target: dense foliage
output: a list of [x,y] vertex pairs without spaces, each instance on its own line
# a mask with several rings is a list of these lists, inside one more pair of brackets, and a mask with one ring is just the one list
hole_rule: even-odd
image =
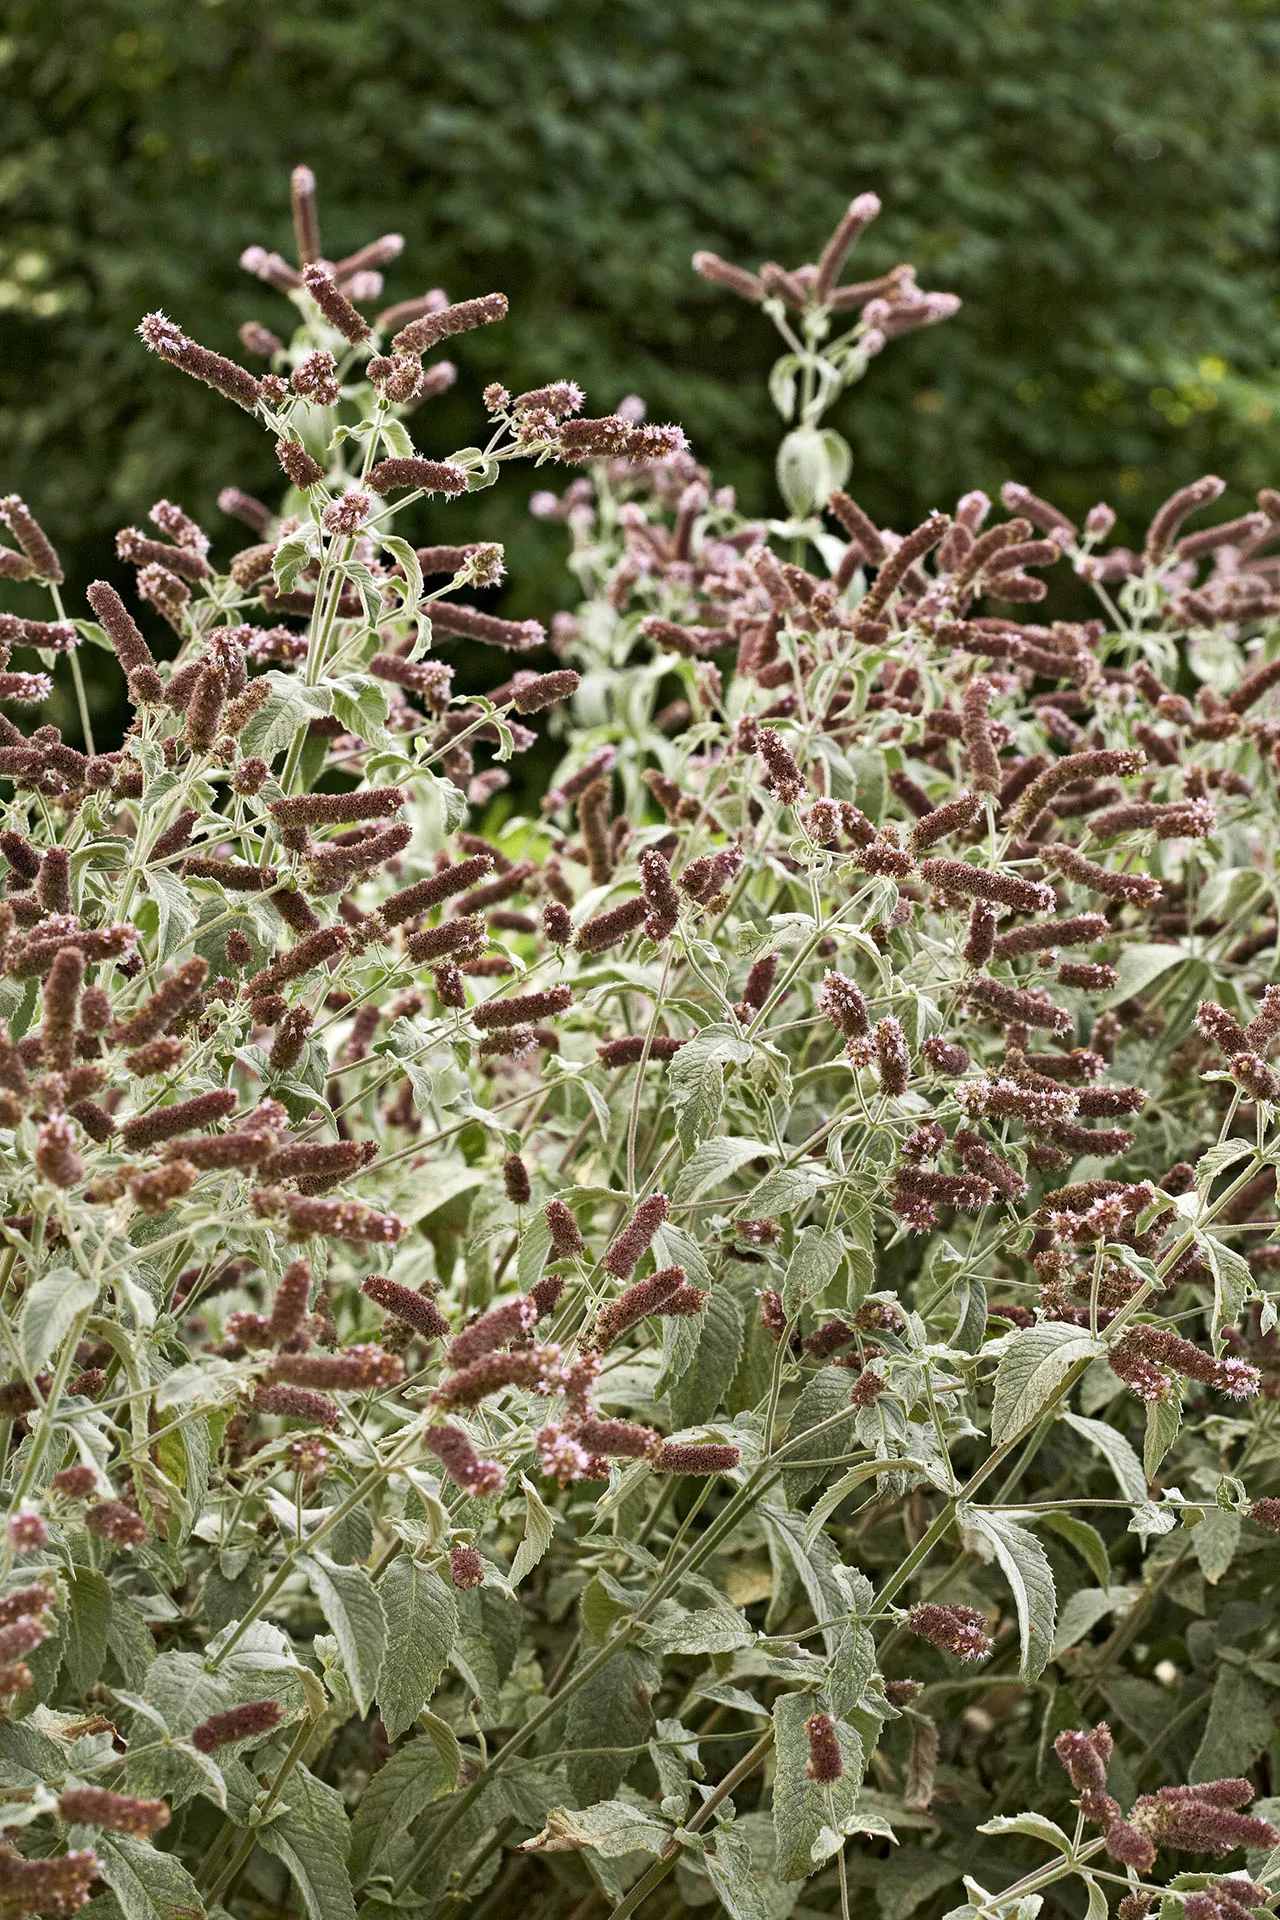
[[[466,439],[478,386],[494,376],[527,388],[571,367],[602,405],[639,390],[658,417],[676,417],[756,512],[772,507],[770,424],[755,401],[768,347],[747,315],[689,285],[688,256],[703,245],[751,262],[785,257],[836,219],[846,178],[879,190],[887,212],[868,244],[869,272],[908,258],[967,301],[951,338],[917,340],[838,423],[854,442],[860,491],[880,519],[900,526],[967,488],[1015,477],[1082,512],[1100,493],[1114,500],[1134,537],[1168,488],[1212,466],[1245,490],[1267,481],[1276,410],[1277,28],[1272,7],[1245,0],[917,0],[902,8],[865,0],[450,0],[98,0],[91,6],[12,0],[3,31],[0,422],[10,484],[45,501],[74,578],[92,578],[109,534],[165,491],[205,518],[228,478],[265,486],[270,458],[237,415],[209,422],[196,395],[150,379],[130,330],[146,307],[180,308],[193,335],[229,353],[248,304],[236,258],[248,239],[279,249],[286,237],[275,181],[302,156],[324,172],[330,242],[339,254],[360,242],[369,207],[410,242],[388,296],[498,285],[513,301],[505,337],[463,343],[464,383],[443,406],[442,438]],[[513,485],[483,530],[513,543],[515,612],[539,613],[557,588],[544,545],[521,538],[523,501]]]
[[[308,171],[293,177],[298,260],[252,258],[282,298],[243,335],[260,375],[148,312],[141,342],[264,429],[289,485],[278,509],[233,486],[219,502],[253,537],[224,562],[194,516],[163,499],[116,546],[177,648],[162,662],[108,581],[70,618],[41,502],[4,495],[0,578],[46,604],[0,615],[0,700],[30,715],[63,683],[79,701],[89,648],[123,678],[134,719],[119,750],[0,719],[0,1274],[6,1527],[0,1547],[0,1912],[150,1920],[275,1913],[624,1915],[720,1906],[737,1920],[858,1911],[1011,1920],[1052,1912],[1238,1920],[1280,1888],[1273,1731],[1280,1554],[1276,1318],[1280,899],[1275,876],[1280,494],[1213,526],[1214,476],[1176,491],[1130,550],[1105,503],[1078,522],[1017,483],[892,534],[846,491],[850,449],[825,421],[844,391],[957,305],[904,270],[852,282],[844,258],[879,206],[859,195],[815,263],[750,270],[703,252],[702,281],[774,323],[784,521],[750,521],[670,428],[635,406],[592,416],[573,382],[487,391],[476,443],[439,457],[440,345],[504,320],[500,292],[377,307],[397,235],[326,264]],[[486,613],[501,547],[442,537],[519,461],[546,467],[534,512],[568,539],[581,604],[546,628]],[[530,815],[491,812],[540,726],[556,770]],[[1049,575],[1095,598],[1091,620],[1027,622]],[[463,646],[514,658],[488,696],[454,688]]]

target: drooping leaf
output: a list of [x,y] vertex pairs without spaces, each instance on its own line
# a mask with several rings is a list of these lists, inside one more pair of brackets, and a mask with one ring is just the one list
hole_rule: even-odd
[[1021,1652],[1020,1672],[1025,1681],[1037,1679],[1051,1656],[1055,1628],[1056,1596],[1053,1576],[1042,1546],[1028,1530],[997,1514],[962,1503],[957,1508],[957,1523],[988,1542],[1011,1588],[1018,1617]]
[[537,1490],[527,1477],[521,1474],[521,1484],[525,1500],[525,1532],[511,1566],[510,1581],[516,1587],[538,1563],[546,1552],[554,1535],[554,1519]]
[[[571,1697],[566,1714],[566,1746],[587,1749],[643,1747],[653,1721],[650,1700],[656,1677],[651,1661],[629,1648],[617,1653]],[[624,1753],[589,1753],[571,1756],[566,1764],[573,1797],[584,1805],[614,1795],[635,1764],[635,1757]]]
[[378,1707],[389,1737],[398,1738],[413,1722],[438,1686],[458,1631],[457,1607],[451,1590],[434,1570],[426,1568],[402,1552],[387,1569],[377,1589],[386,1621],[386,1645],[378,1681]]
[[457,1741],[450,1728],[433,1717],[426,1733],[410,1739],[371,1776],[360,1797],[352,1822],[350,1869],[354,1884],[377,1872],[382,1856],[398,1836],[405,1832],[427,1806],[456,1787],[461,1762]]
[[86,1692],[99,1677],[106,1655],[112,1616],[112,1590],[104,1574],[88,1568],[77,1568],[68,1583],[68,1605],[62,1627],[63,1658],[68,1682],[78,1694]]
[[1259,1681],[1240,1667],[1223,1662],[1215,1679],[1207,1723],[1188,1775],[1192,1783],[1246,1775],[1275,1733],[1269,1694]]
[[319,1551],[309,1557],[304,1565],[328,1624],[339,1644],[352,1693],[362,1714],[367,1712],[375,1694],[388,1638],[387,1623],[381,1600],[367,1572],[362,1567],[342,1566]]
[[744,1319],[742,1309],[728,1286],[716,1285],[709,1293],[706,1306],[698,1321],[698,1343],[695,1358],[669,1390],[674,1421],[681,1427],[693,1426],[715,1414],[737,1371],[744,1343]]
[[196,1885],[183,1864],[172,1854],[125,1833],[103,1833],[94,1844],[102,1865],[102,1876],[113,1893],[125,1920],[196,1920],[206,1912]]

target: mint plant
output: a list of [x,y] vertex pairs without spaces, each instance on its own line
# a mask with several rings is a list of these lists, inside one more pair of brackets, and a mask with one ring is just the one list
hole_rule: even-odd
[[[637,400],[595,417],[569,378],[515,396],[490,385],[475,447],[430,451],[430,402],[455,376],[434,349],[506,312],[501,293],[377,304],[399,236],[324,261],[310,172],[293,175],[298,265],[250,247],[243,263],[295,307],[292,331],[245,323],[252,372],[149,313],[143,345],[262,423],[288,481],[278,510],[229,486],[221,503],[254,537],[232,554],[170,501],[118,537],[147,621],[105,580],[69,618],[56,549],[25,500],[6,496],[0,576],[47,587],[50,619],[0,614],[1,700],[30,719],[88,645],[114,656],[134,716],[118,750],[46,726],[0,721],[3,1462],[8,1506],[0,1590],[0,1909],[7,1915],[502,1914],[843,1913],[1014,1920],[1052,1912],[1236,1920],[1280,1891],[1272,1780],[1280,1517],[1275,1424],[1279,999],[1275,819],[1279,494],[1225,524],[1186,526],[1224,492],[1216,477],[1176,492],[1130,551],[1104,503],[1081,526],[1016,483],[895,535],[859,508],[827,409],[888,342],[954,310],[907,270],[843,283],[846,254],[879,205],[861,195],[814,266],[696,264],[778,325],[783,518],[757,522]],[[484,610],[503,563],[466,506],[516,459],[577,471],[532,507],[567,532],[580,603],[545,626]],[[515,655],[501,687],[457,689],[457,642]],[[545,792],[510,776],[542,728],[561,756]],[[1097,615],[1026,621],[1060,577]]]

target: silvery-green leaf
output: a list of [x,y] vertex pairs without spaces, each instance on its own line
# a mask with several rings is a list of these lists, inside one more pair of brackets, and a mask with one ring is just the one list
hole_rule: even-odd
[[1102,1344],[1080,1329],[1063,1322],[1046,1322],[1018,1331],[1003,1352],[997,1370],[992,1418],[992,1441],[999,1446],[1036,1423],[1047,1410],[1056,1391],[1080,1362],[1086,1362],[1104,1351]]
[[540,1561],[550,1545],[554,1534],[554,1518],[532,1482],[522,1473],[520,1483],[525,1498],[525,1532],[512,1564],[510,1578],[512,1586],[517,1586]]
[[386,1620],[386,1646],[378,1681],[378,1707],[389,1737],[395,1739],[412,1725],[440,1682],[458,1631],[457,1607],[452,1592],[436,1572],[421,1565],[403,1551],[387,1568],[377,1590]]
[[23,1296],[18,1322],[18,1335],[24,1368],[29,1375],[39,1372],[54,1355],[80,1315],[93,1307],[99,1291],[98,1283],[68,1266],[56,1266],[30,1284]]
[[352,1693],[362,1714],[367,1712],[375,1694],[387,1640],[387,1623],[380,1597],[364,1567],[343,1566],[318,1551],[302,1563],[328,1623],[339,1644]]
[[1053,1577],[1045,1552],[1032,1533],[998,1514],[962,1503],[957,1508],[957,1523],[989,1544],[1012,1590],[1018,1619],[1021,1654],[1020,1672],[1024,1680],[1037,1680],[1051,1656],[1055,1625],[1056,1597]]

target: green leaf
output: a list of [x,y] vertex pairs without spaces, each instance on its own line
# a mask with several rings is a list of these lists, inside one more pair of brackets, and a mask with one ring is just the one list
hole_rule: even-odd
[[350,1869],[355,1884],[377,1871],[383,1856],[429,1804],[455,1789],[460,1769],[460,1755],[456,1739],[446,1724],[431,1717],[433,1724],[422,1737],[411,1739],[371,1776],[358,1801],[352,1823]]
[[1093,1004],[1101,1010],[1120,1005],[1126,1000],[1137,997],[1158,978],[1172,968],[1182,965],[1189,955],[1178,945],[1138,944],[1124,946],[1117,962],[1118,983]]
[[[820,1705],[817,1695],[807,1692],[782,1693],[773,1709],[775,1769],[772,1803],[777,1869],[783,1880],[796,1881],[808,1877],[842,1845],[842,1835],[850,1830],[864,1767],[862,1744],[857,1731],[839,1719],[836,1726],[846,1771],[831,1787],[806,1779],[809,1749],[803,1723]],[[839,1833],[830,1826],[830,1806],[833,1801]]]
[[768,1216],[782,1220],[809,1202],[824,1184],[823,1176],[810,1169],[778,1169],[768,1174],[754,1191],[743,1200],[735,1203],[737,1217]]
[[781,1288],[784,1310],[788,1319],[793,1319],[808,1302],[819,1296],[834,1278],[844,1254],[845,1244],[841,1233],[810,1225],[797,1237]]
[[292,592],[303,569],[315,555],[317,542],[316,529],[309,523],[279,542],[272,560],[272,572],[277,588],[283,592]]
[[1020,1674],[1025,1681],[1038,1679],[1051,1656],[1055,1625],[1056,1595],[1052,1573],[1043,1549],[1032,1533],[999,1515],[962,1503],[957,1508],[957,1522],[989,1544],[1012,1590],[1019,1623],[1021,1654]]
[[78,1695],[85,1693],[99,1677],[106,1654],[112,1613],[112,1590],[104,1574],[88,1568],[76,1568],[68,1584],[69,1603],[62,1628],[62,1651],[68,1682]]
[[1135,1502],[1145,1501],[1147,1497],[1147,1476],[1133,1446],[1116,1428],[1100,1421],[1066,1411],[1061,1417],[1064,1423],[1088,1441],[1110,1466],[1123,1496]]
[[1039,1516],[1040,1522],[1069,1543],[1104,1587],[1110,1587],[1111,1573],[1106,1544],[1101,1535],[1092,1525],[1075,1515],[1062,1512],[1048,1512]]
[[[826,1489],[810,1510],[806,1520],[803,1541],[805,1552],[809,1550],[831,1516],[847,1497],[868,1479],[890,1470],[890,1464],[881,1458],[861,1462],[849,1468],[839,1479]],[[893,1469],[921,1467],[922,1461],[894,1457],[892,1464]]]
[[102,1876],[114,1895],[126,1920],[198,1920],[206,1910],[190,1874],[175,1856],[129,1835],[103,1832],[96,1837],[95,1848],[101,1862]]
[[668,1067],[668,1084],[678,1090],[691,1089],[700,1078],[705,1066],[713,1061],[726,1066],[742,1066],[750,1063],[754,1050],[752,1042],[744,1036],[741,1028],[719,1023],[713,1023],[699,1029],[682,1047]]
[[1105,1590],[1098,1588],[1080,1589],[1065,1602],[1058,1620],[1053,1649],[1054,1659],[1082,1639],[1103,1618],[1114,1612],[1126,1612],[1138,1595],[1138,1588],[1111,1586]]
[[743,1309],[727,1286],[714,1286],[709,1294],[706,1306],[700,1317],[697,1352],[692,1362],[670,1390],[669,1398],[677,1426],[693,1426],[710,1418],[720,1406],[736,1374],[741,1357],[745,1334]]
[[[572,1749],[644,1747],[653,1722],[650,1702],[657,1671],[648,1658],[626,1647],[613,1655],[569,1700],[565,1724],[565,1745]],[[566,1762],[572,1797],[587,1804],[614,1795],[635,1763],[636,1756],[624,1753],[572,1753]]]
[[283,1817],[258,1829],[259,1844],[283,1863],[298,1890],[310,1920],[354,1920],[355,1910],[351,1882],[345,1861],[328,1830],[313,1819],[300,1817],[292,1810]]
[[826,1468],[803,1469],[806,1457],[817,1459],[835,1457],[850,1450],[852,1431],[857,1412],[849,1405],[849,1376],[847,1370],[824,1366],[806,1384],[793,1410],[787,1432],[788,1445],[801,1439],[810,1430],[844,1411],[848,1416],[789,1452],[785,1464],[785,1488],[793,1504],[822,1477]]
[[1268,1694],[1254,1677],[1240,1667],[1223,1662],[1216,1677],[1206,1726],[1188,1776],[1192,1783],[1245,1775],[1271,1740],[1275,1728]]
[[1079,1328],[1060,1322],[1047,1322],[1018,1331],[1000,1358],[996,1378],[991,1430],[993,1444],[1000,1446],[1035,1424],[1046,1412],[1055,1393],[1076,1366],[1104,1352],[1104,1346]]
[[648,1641],[663,1653],[706,1654],[730,1652],[753,1643],[755,1634],[745,1618],[727,1603],[723,1608],[672,1608],[670,1613],[653,1621],[647,1631]]
[[1037,1812],[1024,1812],[1011,1816],[996,1816],[979,1826],[976,1831],[984,1834],[1001,1835],[1012,1833],[1036,1839],[1052,1846],[1065,1855],[1071,1852],[1071,1842],[1068,1835],[1055,1823]]
[[1191,1544],[1201,1570],[1209,1584],[1216,1585],[1229,1568],[1238,1547],[1242,1528],[1242,1520],[1239,1513],[1213,1508],[1204,1514],[1199,1523],[1191,1531]]
[[703,1142],[684,1164],[676,1180],[672,1194],[672,1201],[678,1205],[696,1202],[726,1182],[745,1165],[756,1158],[776,1156],[777,1148],[752,1139],[730,1136],[719,1136]]
[[328,1624],[338,1642],[352,1694],[362,1715],[367,1713],[375,1695],[387,1641],[387,1623],[380,1597],[364,1567],[343,1566],[318,1551],[302,1563],[319,1601]]
[[670,1837],[671,1829],[637,1806],[619,1799],[606,1799],[584,1810],[571,1810],[558,1806],[549,1812],[544,1830],[521,1843],[519,1851],[555,1853],[581,1850],[588,1847],[606,1858],[618,1858],[634,1852],[660,1853]]
[[[381,546],[390,553],[403,570],[405,578],[403,597],[405,607],[409,609],[415,608],[423,593],[423,578],[415,547],[402,538],[382,531],[379,536]],[[386,422],[383,429],[385,439],[388,426],[393,425],[399,427],[400,423]]]
[[550,1545],[554,1534],[554,1517],[531,1482],[522,1472],[520,1480],[525,1499],[526,1519],[524,1536],[513,1560],[510,1575],[511,1586],[518,1586],[540,1561]]
[[331,694],[324,688],[307,686],[295,676],[272,669],[264,677],[271,686],[271,698],[247,725],[241,737],[242,752],[271,760],[291,744],[297,732],[315,719],[329,715],[332,704]]
[[459,1627],[454,1596],[440,1576],[402,1553],[388,1567],[377,1590],[385,1613],[387,1640],[378,1686],[378,1706],[389,1738],[396,1739],[411,1726],[439,1684]]
[[29,1374],[36,1374],[54,1354],[72,1328],[78,1316],[92,1308],[99,1291],[98,1282],[80,1274],[70,1267],[58,1265],[29,1286],[23,1298],[18,1327],[19,1342],[24,1369]]
[[1144,1470],[1148,1479],[1154,1479],[1161,1463],[1176,1439],[1181,1426],[1182,1416],[1182,1398],[1180,1382],[1175,1381],[1167,1399],[1152,1402],[1147,1405],[1143,1460]]
[[720,1118],[724,1100],[724,1069],[717,1059],[706,1061],[698,1078],[689,1089],[688,1096],[678,1111],[677,1134],[682,1150],[691,1156],[700,1144],[712,1133]]
[[[667,1391],[688,1372],[695,1361],[705,1329],[703,1316],[668,1315],[661,1318],[663,1342],[662,1369],[653,1389],[655,1398]],[[687,1232],[668,1223],[660,1227],[653,1243],[654,1256],[657,1266],[683,1265],[690,1283],[710,1293],[715,1285],[700,1245]]]
[[155,960],[159,963],[167,961],[187,939],[197,924],[196,911],[187,888],[178,874],[170,869],[156,866],[148,870],[146,878],[147,891],[157,908],[158,926]]
[[731,1920],[771,1920],[771,1908],[760,1885],[749,1841],[737,1828],[736,1823],[726,1823],[716,1828],[713,1847],[704,1854],[703,1863],[709,1880]]
[[1204,1256],[1214,1275],[1214,1303],[1210,1329],[1212,1342],[1217,1345],[1223,1327],[1237,1325],[1246,1300],[1254,1285],[1251,1269],[1245,1259],[1210,1233],[1198,1236],[1197,1247]]

